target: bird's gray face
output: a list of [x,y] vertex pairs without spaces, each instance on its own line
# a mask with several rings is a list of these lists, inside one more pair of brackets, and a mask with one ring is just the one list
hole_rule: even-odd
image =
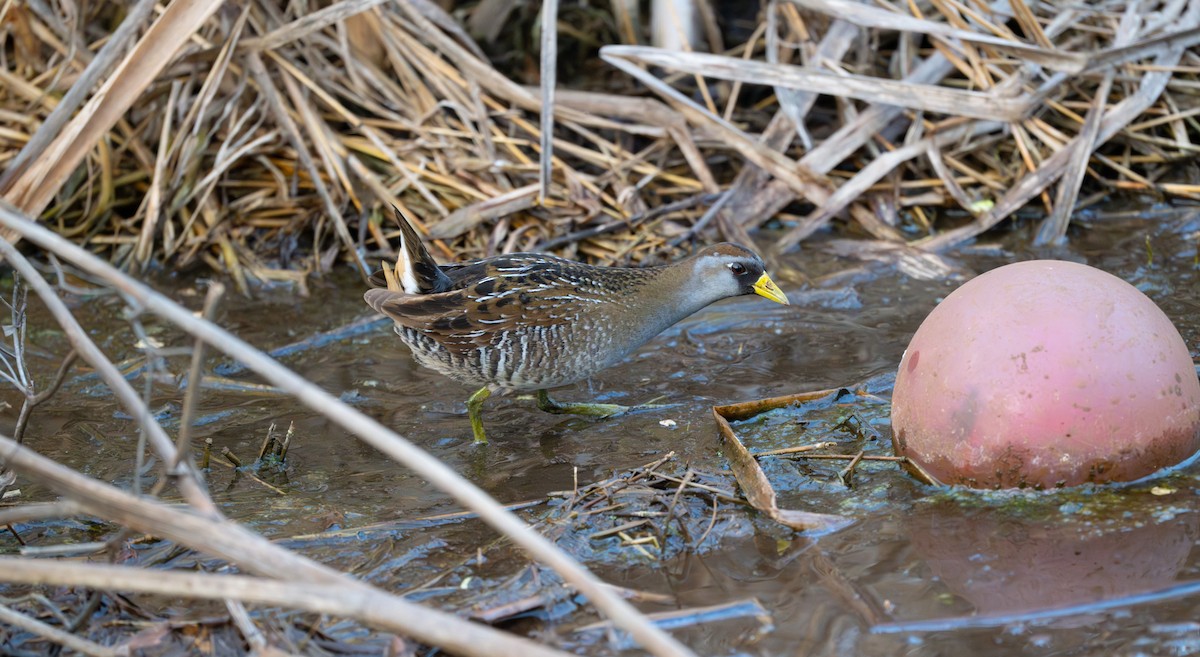
[[723,297],[751,294],[757,294],[778,303],[788,304],[787,298],[765,272],[765,265],[757,255],[747,249],[734,244],[724,243],[706,249],[700,253],[695,262],[697,280],[703,280],[710,291]]

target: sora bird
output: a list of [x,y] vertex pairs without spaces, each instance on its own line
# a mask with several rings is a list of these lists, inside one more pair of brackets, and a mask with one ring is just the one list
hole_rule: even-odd
[[480,386],[466,404],[476,443],[487,442],[480,414],[483,402],[495,390],[537,391],[537,404],[543,411],[608,417],[628,410],[624,405],[553,402],[545,390],[578,382],[618,362],[669,326],[720,299],[753,293],[786,305],[789,300],[766,273],[761,257],[741,246],[727,242],[708,247],[688,258],[664,266],[636,268],[594,266],[540,253],[518,253],[438,266],[405,216],[395,209],[402,239],[394,271],[387,264],[370,279],[373,286],[364,296],[366,304],[395,322],[395,330],[420,364],[470,386]]

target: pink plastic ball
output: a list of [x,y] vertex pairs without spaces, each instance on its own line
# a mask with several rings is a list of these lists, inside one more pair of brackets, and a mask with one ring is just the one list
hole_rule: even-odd
[[921,324],[902,358],[894,390],[892,416],[894,449],[943,482],[979,488],[1056,487],[1136,479],[1186,459],[1200,449],[1200,383],[1187,347],[1171,321],[1149,298],[1123,280],[1095,268],[1070,262],[1042,260],[1007,265],[974,278],[949,295]]

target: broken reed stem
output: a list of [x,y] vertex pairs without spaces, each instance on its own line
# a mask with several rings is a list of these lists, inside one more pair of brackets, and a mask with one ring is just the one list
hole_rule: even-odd
[[838,473],[839,480],[848,488],[851,486],[851,477],[856,467],[864,458],[864,452],[860,450],[851,460],[843,470]]
[[243,465],[241,459],[236,456],[228,446],[223,446],[220,453],[236,468],[241,468]]
[[275,444],[274,433],[276,425],[273,421],[269,426],[259,451],[258,458],[260,461],[268,455],[274,453]]
[[[183,400],[180,425],[177,438],[175,455],[167,471],[174,471],[181,461],[187,458],[191,452],[191,440],[192,424],[200,394],[205,343],[201,340],[195,340],[188,376],[188,386]],[[208,321],[212,321],[215,315],[216,308],[225,292],[224,284],[215,281],[209,283],[201,316]]]
[[275,454],[281,462],[286,461],[287,454],[293,439],[295,428],[294,422],[290,422],[289,426],[284,438],[281,442],[277,442]]

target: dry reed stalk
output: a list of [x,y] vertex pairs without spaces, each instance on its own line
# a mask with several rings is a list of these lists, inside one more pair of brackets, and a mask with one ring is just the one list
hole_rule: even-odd
[[538,203],[544,204],[549,200],[553,160],[553,139],[554,115],[557,68],[558,0],[547,0],[542,3],[540,51],[541,104],[540,121],[541,128]]
[[[30,163],[27,169],[19,175],[4,192],[6,200],[30,214],[40,214],[60,187],[92,148],[112,127],[170,62],[177,48],[213,14],[221,3],[217,0],[202,0],[197,2],[175,2],[170,4],[80,111]],[[53,130],[55,126],[49,125],[41,129]]]

